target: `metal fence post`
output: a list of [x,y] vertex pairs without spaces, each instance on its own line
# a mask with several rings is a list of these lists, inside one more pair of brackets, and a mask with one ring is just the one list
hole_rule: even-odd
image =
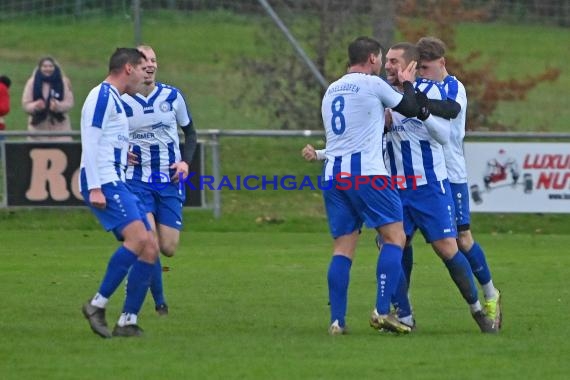
[[1,193],[2,198],[0,202],[0,208],[6,208],[7,204],[7,198],[8,194],[7,187],[7,169],[6,162],[5,145],[5,141],[3,137],[0,141],[0,170],[2,171],[1,176],[1,190],[0,195]]
[[287,39],[292,46],[302,62],[306,65],[311,72],[315,78],[321,85],[323,89],[327,88],[329,84],[322,74],[312,61],[307,55],[301,46],[288,29],[266,0],[257,0],[271,18]]
[[[219,144],[219,131],[212,131],[211,134],[212,163],[212,173],[214,177],[214,186],[217,186],[220,180],[220,167]],[[215,220],[221,218],[221,195],[220,190],[213,190],[213,211]]]

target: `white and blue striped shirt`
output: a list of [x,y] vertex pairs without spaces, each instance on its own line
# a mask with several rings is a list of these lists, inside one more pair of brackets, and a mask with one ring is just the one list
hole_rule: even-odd
[[463,142],[465,135],[465,127],[467,111],[467,97],[464,85],[454,76],[449,75],[444,79],[443,84],[447,94],[447,98],[455,101],[460,104],[461,110],[458,116],[451,120],[451,129],[450,140],[448,144],[444,145],[444,151],[447,171],[449,179],[451,183],[467,183],[467,173],[463,147]]
[[124,171],[127,163],[127,153],[129,145],[128,138],[128,123],[118,90],[106,81],[91,90],[86,99],[81,112],[81,130],[82,152],[80,167],[84,181],[80,180],[80,190],[89,190],[102,187],[101,185],[115,181],[125,181]]
[[126,175],[129,180],[137,180],[147,182],[168,182],[174,173],[170,166],[174,163],[181,160],[181,155],[179,147],[178,126],[186,126],[190,124],[191,118],[186,102],[181,93],[177,88],[157,82],[152,92],[146,97],[140,94],[132,96],[124,94],[122,98],[129,124],[129,134],[132,152],[138,156],[138,164],[128,167]]
[[382,159],[382,144],[384,125],[384,114],[385,108],[392,108],[399,104],[403,96],[395,90],[380,77],[361,73],[348,73],[329,86],[323,98],[321,110],[323,122],[326,134],[326,160],[324,166],[324,178],[336,178],[338,174],[343,173],[342,178],[351,175],[389,175]]
[[[387,155],[386,160],[392,176],[406,177],[405,184],[401,181],[402,186],[409,188],[414,186],[413,176],[416,176],[414,184],[418,186],[446,179],[447,175],[443,147],[429,132],[424,122],[414,117],[406,117],[392,110],[392,125],[388,128],[386,150]],[[421,79],[416,82],[416,88],[424,92],[429,98],[438,100],[445,99],[446,95],[442,85],[432,81]],[[442,125],[449,124],[448,120],[432,116],[429,117]]]

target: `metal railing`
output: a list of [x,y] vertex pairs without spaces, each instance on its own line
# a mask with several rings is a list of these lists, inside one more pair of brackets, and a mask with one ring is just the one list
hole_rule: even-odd
[[[274,138],[305,137],[325,137],[324,130],[239,130],[217,129],[208,129],[204,130],[197,130],[198,137],[211,152],[211,174],[217,182],[221,177],[221,167],[220,146],[222,138],[248,138],[259,137],[263,138],[268,137]],[[566,140],[570,141],[570,133],[523,132],[487,132],[473,131],[466,134],[466,138],[487,139],[529,140]],[[6,138],[10,139],[14,138],[56,136],[63,136],[80,137],[80,131],[62,132],[40,132],[16,131],[0,131],[0,138]],[[215,218],[219,218],[222,212],[221,205],[221,191],[213,191],[211,207]],[[3,156],[0,156],[0,160],[4,161]],[[0,147],[4,144],[0,141]]]

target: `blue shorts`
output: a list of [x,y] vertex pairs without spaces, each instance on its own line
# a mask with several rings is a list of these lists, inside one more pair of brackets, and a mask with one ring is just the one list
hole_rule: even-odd
[[149,183],[142,181],[128,180],[127,183],[131,191],[136,194],[145,206],[146,212],[153,214],[157,224],[165,225],[180,230],[182,227],[182,212],[185,199],[185,188],[184,184],[172,183]]
[[450,183],[450,185],[454,202],[456,223],[458,231],[466,231],[470,229],[470,211],[468,183]]
[[455,219],[455,214],[453,200],[448,180],[430,183],[425,185],[417,186],[416,189],[401,189],[400,192],[403,208],[404,220],[404,229],[407,237],[412,236],[414,232],[419,228],[428,243],[445,238],[457,238],[457,233]]
[[100,186],[106,200],[106,207],[103,209],[96,208],[89,203],[89,191],[82,191],[82,195],[86,203],[107,232],[112,230],[117,240],[123,240],[122,230],[131,223],[137,220],[141,220],[149,232],[151,228],[146,216],[146,212],[144,206],[137,196],[130,191],[124,182],[119,181],[107,183]]
[[323,196],[331,235],[335,238],[352,233],[361,229],[364,222],[368,228],[376,228],[388,224],[402,221],[402,207],[397,190],[386,187],[384,182],[378,177],[375,181],[375,187],[372,183],[360,184],[357,189],[354,178],[343,178],[341,184],[335,180],[325,182]]

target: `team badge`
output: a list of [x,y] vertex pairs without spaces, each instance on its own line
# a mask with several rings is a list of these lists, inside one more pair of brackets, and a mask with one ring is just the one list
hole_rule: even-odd
[[159,107],[162,112],[168,112],[172,110],[172,107],[170,103],[166,101],[165,101],[161,103]]

